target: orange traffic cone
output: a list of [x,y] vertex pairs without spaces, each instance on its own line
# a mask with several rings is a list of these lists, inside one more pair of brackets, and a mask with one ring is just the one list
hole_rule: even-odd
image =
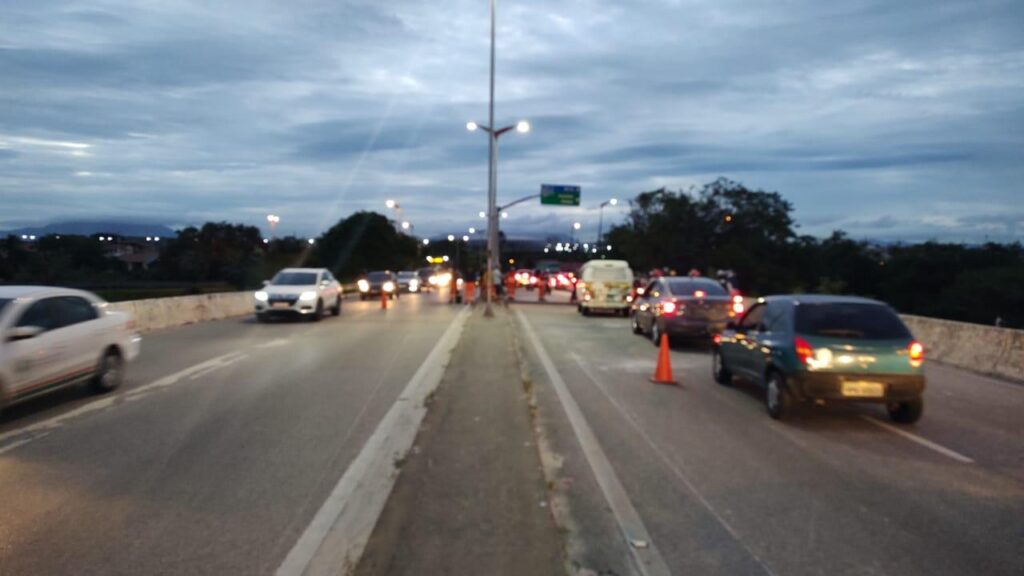
[[382,310],[386,310],[388,306],[387,305],[387,295],[386,293],[382,288],[381,293],[381,308]]
[[673,379],[670,357],[670,351],[668,335],[663,333],[660,338],[660,342],[657,365],[654,374],[650,380],[655,383],[660,384],[677,385],[680,383]]

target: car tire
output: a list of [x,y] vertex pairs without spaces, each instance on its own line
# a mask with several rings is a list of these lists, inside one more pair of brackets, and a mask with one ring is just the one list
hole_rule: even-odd
[[319,322],[323,318],[324,314],[324,306],[322,300],[318,300],[316,308],[314,312],[311,316],[311,321],[315,322]]
[[590,308],[580,306],[580,308],[582,316],[590,316],[591,312]]
[[653,345],[660,348],[660,343],[662,331],[658,324],[657,319],[652,320],[650,335]]
[[712,364],[714,381],[724,386],[728,386],[732,384],[732,374],[725,364],[724,358],[718,348],[715,348],[712,353]]
[[888,404],[887,409],[891,420],[898,423],[905,424],[912,424],[918,421],[921,417],[923,413],[923,398],[917,398],[913,400]]
[[772,370],[767,374],[765,384],[765,401],[766,409],[770,417],[777,420],[783,420],[791,413],[793,405],[793,398],[791,393],[786,385],[785,378],[781,373],[776,370]]
[[116,389],[123,383],[124,375],[124,360],[120,353],[113,349],[109,349],[104,352],[97,366],[96,372],[91,382],[91,387],[94,392],[99,393],[105,393]]
[[640,325],[636,313],[630,315],[631,323],[631,328],[633,333],[638,335],[644,333]]
[[342,304],[340,296],[336,297],[336,301],[335,305],[331,308],[331,314],[334,316],[340,316]]

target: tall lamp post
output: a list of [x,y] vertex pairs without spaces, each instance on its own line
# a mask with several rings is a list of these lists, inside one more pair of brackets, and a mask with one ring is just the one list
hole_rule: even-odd
[[603,202],[599,206],[599,222],[597,244],[600,245],[603,243],[603,210],[605,206],[610,205],[615,206],[618,202],[616,198],[612,198],[608,200]]
[[401,221],[401,208],[398,202],[393,199],[386,199],[385,206],[389,209],[395,211],[395,220],[396,224]]
[[570,240],[570,246],[576,243],[575,233],[581,229],[581,222],[574,222],[571,227]]
[[270,232],[270,237],[274,238],[277,225],[281,218],[277,215],[272,214],[268,214],[266,218],[269,226]]
[[490,0],[490,53],[489,116],[487,126],[482,126],[474,122],[467,123],[467,128],[471,131],[478,129],[485,131],[489,137],[489,170],[488,193],[488,233],[487,250],[486,299],[485,315],[492,316],[492,300],[493,272],[498,261],[498,230],[499,218],[496,195],[497,142],[501,135],[513,129],[523,133],[528,132],[530,127],[527,122],[521,121],[514,125],[498,129],[494,128],[495,59],[496,0]]

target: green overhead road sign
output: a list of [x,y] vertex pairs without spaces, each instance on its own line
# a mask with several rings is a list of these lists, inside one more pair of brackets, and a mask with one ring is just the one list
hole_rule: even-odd
[[541,192],[540,196],[542,205],[580,206],[581,186],[567,185],[553,185],[545,184],[541,186]]

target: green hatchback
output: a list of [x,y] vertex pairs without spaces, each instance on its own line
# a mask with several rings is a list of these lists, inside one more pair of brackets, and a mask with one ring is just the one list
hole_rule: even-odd
[[922,365],[924,349],[892,309],[882,302],[858,297],[818,295],[786,295],[759,299],[737,322],[730,322],[724,331],[713,338],[713,376],[719,384],[730,385],[734,376],[754,381],[764,387],[766,408],[771,417],[781,420],[800,401],[827,400],[884,403],[893,421],[912,424],[922,416],[925,381]]

